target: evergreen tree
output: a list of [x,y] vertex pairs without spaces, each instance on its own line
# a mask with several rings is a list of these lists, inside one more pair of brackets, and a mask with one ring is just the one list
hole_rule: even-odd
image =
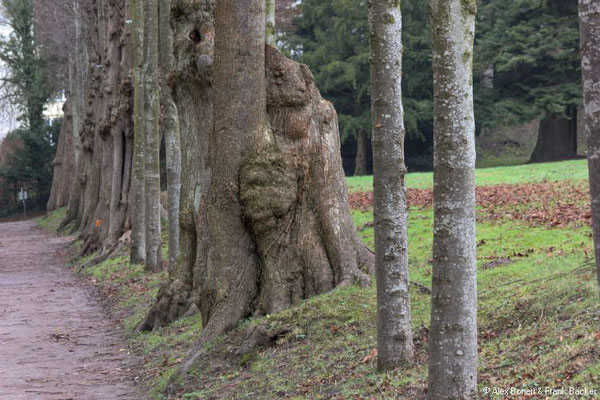
[[[342,0],[334,0],[325,2],[317,0],[304,0],[301,5],[301,14],[295,21],[295,30],[287,35],[285,49],[302,62],[308,64],[324,97],[333,103],[339,115],[340,131],[343,142],[347,142],[350,137],[360,141],[362,133],[370,138],[370,81],[369,50],[366,1]],[[405,21],[403,31],[405,52],[403,69],[407,78],[403,84],[407,134],[407,153],[413,156],[407,160],[409,165],[423,167],[423,162],[415,162],[415,156],[430,153],[432,142],[432,91],[430,55],[431,51],[428,29],[426,2],[415,0],[406,0],[402,5]]]
[[[554,157],[553,152],[559,153],[565,149],[574,154],[575,127],[572,121],[575,109],[581,102],[579,55],[577,51],[579,38],[576,2],[565,2],[558,0],[523,0],[508,2],[501,0],[485,0],[480,3],[477,25],[474,56],[475,81],[474,86],[476,120],[479,135],[496,126],[516,124],[538,118],[543,120],[540,132],[556,134],[554,138],[541,135],[538,153],[543,157]],[[370,136],[368,103],[370,95],[368,60],[368,39],[366,35],[366,1],[336,0],[325,2],[317,0],[304,0],[301,5],[301,13],[295,21],[295,30],[286,36],[285,49],[310,66],[325,98],[333,102],[340,116],[340,128],[343,141],[347,143],[349,138],[358,138],[360,131]],[[431,52],[427,1],[406,0],[401,3],[404,17],[403,36],[404,51],[403,64],[403,98],[405,110],[407,164],[409,168],[430,168],[433,135]]]
[[[476,108],[478,125],[482,127],[494,126],[501,123],[527,121],[537,117],[556,116],[567,116],[568,108],[581,104],[581,93],[580,58],[577,50],[579,41],[577,10],[577,2],[567,2],[560,0],[522,0],[516,1],[486,0],[479,6],[474,66],[477,77]],[[493,88],[485,87],[483,75],[493,67]]]
[[560,0],[521,0],[517,1],[487,0],[481,3],[477,24],[477,34],[475,52],[475,70],[476,76],[475,101],[476,119],[479,129],[492,128],[500,124],[514,124],[538,118],[542,120],[537,146],[532,157],[533,162],[574,156],[576,152],[576,109],[581,103],[581,86],[580,59],[577,49],[579,40],[577,9],[577,2],[567,2]]
[[4,0],[0,2],[5,22],[11,29],[11,33],[6,37],[0,39],[0,60],[6,65],[6,75],[1,78],[6,95],[21,113],[20,118],[21,127],[10,134],[19,145],[9,161],[0,171],[0,177],[6,182],[11,182],[16,186],[22,186],[30,190],[35,204],[44,205],[49,195],[52,179],[52,170],[51,165],[57,140],[57,125],[45,122],[43,113],[45,105],[52,93],[48,71],[48,62],[35,36],[33,0]]

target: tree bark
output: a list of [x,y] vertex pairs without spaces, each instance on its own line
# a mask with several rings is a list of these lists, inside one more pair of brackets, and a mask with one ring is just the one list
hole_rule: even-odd
[[472,72],[472,64],[476,0],[430,0],[434,80],[434,216],[433,277],[429,361],[429,383],[428,398],[433,399],[477,399],[477,317],[475,195],[474,173],[475,154]]
[[[129,194],[133,146],[132,142],[131,111],[132,84],[130,75],[131,63],[131,47],[126,27],[129,14],[128,2],[119,1],[94,0],[84,7],[79,1],[73,1],[75,24],[75,55],[70,68],[69,101],[71,112],[65,122],[72,133],[65,149],[58,155],[60,164],[69,165],[69,177],[74,173],[76,179],[71,179],[68,211],[61,228],[74,221],[73,228],[84,242],[80,252],[82,255],[101,250],[92,263],[109,257],[118,246],[118,240],[128,227]],[[53,184],[57,185],[62,178],[58,173]]]
[[579,0],[580,35],[584,100],[585,112],[585,129],[587,136],[587,152],[592,214],[592,223],[598,282],[600,286],[600,2],[593,0]]
[[72,122],[72,101],[70,95],[63,107],[63,113],[64,115],[59,136],[56,153],[53,162],[53,167],[54,171],[50,197],[47,204],[47,211],[51,211],[68,205],[72,176],[74,170],[75,162],[73,151]]
[[133,90],[131,73],[132,65],[132,55],[131,36],[129,30],[125,28],[125,20],[130,17],[131,11],[126,2],[121,5],[115,1],[110,8],[110,23],[109,28],[110,40],[108,48],[108,57],[114,69],[111,73],[111,79],[107,80],[107,96],[112,98],[110,112],[105,115],[106,120],[113,142],[113,159],[111,191],[109,210],[109,228],[108,235],[104,240],[101,258],[107,258],[118,248],[118,241],[124,232],[129,208],[129,190],[131,182],[131,169],[133,153],[133,136],[131,115]]
[[144,117],[145,157],[145,216],[146,254],[145,265],[147,271],[155,271],[160,269],[162,260],[160,208],[160,170],[159,159],[160,137],[160,90],[158,72],[159,65],[158,8],[158,0],[145,0],[145,21],[146,57],[144,65],[144,77],[145,113]]
[[207,266],[211,281],[204,284],[201,312],[206,323],[205,334],[212,337],[234,327],[236,323],[248,314],[248,307],[257,294],[258,272],[259,262],[250,230],[245,227],[240,193],[244,178],[240,176],[244,153],[249,150],[250,141],[266,134],[265,41],[265,0],[221,0],[216,3],[215,59],[213,73],[213,127],[209,140],[209,163],[212,173],[206,212],[211,245],[207,258]]
[[179,211],[181,187],[182,159],[179,121],[176,107],[168,81],[172,71],[174,62],[173,57],[173,34],[170,24],[170,0],[159,0],[159,25],[161,64],[161,73],[162,129],[165,137],[167,180],[169,235],[169,262],[172,266],[176,261],[179,254],[180,231],[179,226]]
[[266,0],[266,43],[272,47],[276,48],[276,0]]
[[412,335],[407,243],[407,211],[405,181],[404,142],[405,132],[403,114],[401,81],[402,71],[402,18],[400,4],[395,0],[374,0],[369,3],[370,48],[372,95],[372,117],[374,208],[375,230],[375,254],[377,289],[377,321],[378,367],[381,371],[392,370],[411,360],[414,354]]
[[141,264],[145,262],[146,253],[145,232],[145,147],[144,124],[145,101],[144,86],[144,56],[145,52],[144,27],[145,23],[144,8],[144,0],[132,0],[133,32],[133,55],[134,109],[133,113],[134,125],[134,143],[132,183],[132,205],[131,216],[132,232],[131,237],[132,241],[130,259],[133,264]]
[[357,151],[355,159],[355,165],[354,176],[363,176],[367,174],[367,137],[366,132],[360,130],[358,133],[356,138],[357,142]]
[[83,145],[81,137],[85,110],[85,104],[87,97],[87,85],[89,74],[88,68],[89,60],[88,43],[85,39],[85,31],[86,24],[83,22],[86,16],[78,0],[73,0],[75,35],[75,46],[73,79],[70,83],[71,90],[69,94],[72,98],[72,129],[73,150],[75,162],[74,169],[74,179],[72,179],[67,210],[65,218],[61,223],[60,229],[64,229],[67,225],[76,221],[81,210],[81,200],[84,189],[85,169],[85,164],[82,157],[83,151]]
[[[171,81],[180,118],[184,170],[180,211],[181,255],[166,284],[161,288],[157,301],[139,328],[144,330],[162,327],[185,314],[200,311],[204,322],[200,344],[232,328],[241,318],[279,311],[308,297],[354,283],[368,285],[374,257],[360,241],[350,216],[347,190],[341,163],[337,117],[331,104],[321,98],[307,67],[290,60],[264,42],[264,6],[255,0],[219,2],[220,26],[216,32],[217,46],[214,50],[214,3],[180,0],[173,3],[172,19],[175,36],[175,69]],[[190,355],[177,374],[181,374],[196,360],[202,349],[200,345]]]
[[529,162],[543,162],[561,160],[577,157],[577,109],[574,107],[569,110],[570,118],[560,117],[549,117],[545,118],[540,121],[538,136],[535,148]]

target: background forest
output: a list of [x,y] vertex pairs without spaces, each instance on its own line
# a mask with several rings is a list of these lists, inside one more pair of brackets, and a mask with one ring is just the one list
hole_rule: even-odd
[[[581,109],[581,83],[577,3],[554,0],[524,0],[514,1],[486,0],[479,3],[474,57],[474,89],[479,166],[515,165],[529,161],[545,161],[585,155],[585,137],[577,111]],[[339,117],[344,169],[347,175],[366,175],[372,173],[370,130],[370,81],[366,10],[365,1],[335,0],[325,2],[314,0],[292,1],[278,1],[278,44],[284,52],[310,67],[323,97],[333,102]],[[410,171],[432,170],[433,135],[431,51],[427,2],[407,0],[403,2],[403,27],[404,63],[403,92],[407,134],[406,147],[406,163]],[[1,159],[16,157],[21,161],[3,162],[1,198],[4,212],[15,207],[14,191],[23,186],[33,189],[35,207],[42,207],[48,197],[51,170],[49,160],[56,149],[57,135],[41,133],[28,136],[22,128],[5,139]],[[67,49],[57,48],[60,38],[47,17],[38,16],[38,36],[29,38],[7,37],[2,49],[4,63],[45,64],[46,73],[22,71],[33,75],[26,81],[10,74],[4,78],[5,83],[37,80],[32,95],[40,94],[42,103],[62,96],[68,90],[66,65]],[[29,39],[32,55],[22,59],[11,57],[15,46],[24,46]],[[39,151],[50,155],[36,160],[41,165],[27,170],[27,154]],[[26,143],[20,156],[9,150],[11,144],[26,137],[38,143]],[[27,98],[21,95],[17,104],[26,119],[31,111],[22,102]],[[54,19],[68,19],[65,15],[73,11],[53,12]],[[73,35],[76,27],[68,25],[69,29],[60,35]],[[29,8],[30,15],[24,15],[32,25],[34,16]],[[6,83],[5,88],[16,89]]]

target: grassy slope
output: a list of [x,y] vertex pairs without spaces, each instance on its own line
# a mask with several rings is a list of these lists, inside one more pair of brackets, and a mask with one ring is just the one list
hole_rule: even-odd
[[[600,344],[598,291],[591,259],[592,247],[589,227],[562,229],[534,228],[508,221],[490,222],[484,220],[478,225],[480,366],[480,386],[517,387],[577,387],[600,388]],[[188,393],[183,397],[193,399],[274,399],[423,398],[427,372],[427,333],[430,297],[416,288],[411,291],[417,354],[415,365],[387,374],[376,374],[374,358],[369,356],[375,347],[375,288],[361,289],[352,287],[314,298],[280,314],[243,322],[236,332],[213,343],[205,363],[194,370],[188,380]],[[123,325],[132,350],[143,355],[147,363],[140,375],[155,397],[159,399],[170,374],[193,344],[201,325],[198,317],[188,318],[158,332],[139,334],[132,330],[156,294],[157,286],[165,274],[146,276],[139,267],[131,267],[124,255],[84,271],[106,294],[108,299],[123,316]],[[478,183],[483,184],[528,182],[546,179],[585,179],[585,161],[569,162],[478,170]],[[411,210],[409,221],[409,246],[411,279],[425,286],[431,286],[431,209]],[[273,329],[286,328],[291,332],[273,347],[242,355],[235,354],[245,333],[260,322]],[[370,212],[354,211],[353,216],[363,238],[371,247],[373,241],[372,216]],[[431,174],[413,174],[407,178],[411,187],[428,187]],[[351,178],[352,190],[368,190],[369,180]],[[491,261],[509,258],[510,264],[490,267]]]

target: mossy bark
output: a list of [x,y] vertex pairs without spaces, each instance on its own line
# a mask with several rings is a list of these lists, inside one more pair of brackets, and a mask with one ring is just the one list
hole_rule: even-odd
[[142,264],[145,260],[146,251],[145,240],[145,152],[144,125],[145,100],[144,89],[144,48],[145,44],[144,35],[145,18],[144,13],[144,0],[132,0],[133,33],[132,37],[133,47],[133,75],[134,97],[133,114],[134,136],[134,146],[132,172],[132,193],[131,222],[132,226],[130,259],[133,264]]
[[372,0],[369,4],[369,24],[372,96],[371,116],[372,116],[374,207],[376,272],[377,282],[377,322],[378,368],[383,371],[394,369],[412,360],[414,354],[409,287],[406,190],[405,185],[404,139],[405,135],[401,80],[402,76],[402,18],[400,6],[396,0]]
[[144,65],[144,98],[145,102],[144,125],[145,151],[145,221],[146,251],[145,264],[146,270],[155,271],[160,269],[162,261],[160,208],[160,171],[159,158],[160,136],[160,88],[158,72],[159,68],[159,47],[158,0],[145,0],[145,25],[146,55]]
[[272,47],[276,47],[276,0],[266,0],[266,43]]
[[448,399],[477,399],[477,307],[475,209],[475,146],[472,71],[472,62],[475,20],[475,0],[430,0],[433,56],[434,89],[434,227],[432,285],[432,304],[430,334],[428,397],[435,400]]
[[591,0],[579,0],[579,10],[583,84],[585,115],[585,129],[587,136],[587,151],[592,213],[592,222],[598,282],[600,286],[600,2]]
[[165,139],[167,179],[168,219],[169,227],[169,264],[174,264],[178,258],[180,237],[179,222],[179,211],[181,187],[182,162],[179,120],[176,107],[168,81],[173,69],[173,34],[170,24],[170,18],[171,8],[169,0],[159,0],[159,36],[161,63],[161,88],[162,122],[161,128]]
[[[212,1],[179,0],[173,3],[172,18],[175,37],[175,68],[171,81],[180,119],[184,171],[180,211],[181,255],[166,284],[161,288],[158,300],[139,329],[151,329],[163,326],[189,312],[200,310],[204,324],[201,343],[234,327],[241,318],[276,312],[313,295],[326,292],[336,287],[356,283],[369,285],[368,272],[373,269],[373,256],[360,241],[350,216],[347,190],[341,163],[337,117],[331,104],[321,98],[308,67],[290,60],[271,47],[264,45],[264,8],[252,1],[246,4],[262,23],[248,22],[248,14],[240,11],[238,1],[221,4],[224,20],[217,34],[222,54],[215,50],[215,7]],[[180,372],[192,364],[197,353],[191,352]],[[243,40],[225,40],[232,35],[243,35]],[[236,51],[237,45],[252,51]],[[243,65],[244,71],[231,70]]]
[[131,51],[126,24],[129,10],[126,2],[118,1],[95,0],[85,9],[78,3],[75,9],[76,49],[69,101],[73,116],[67,120],[73,135],[69,157],[74,159],[71,171],[75,171],[75,179],[72,179],[68,211],[62,227],[74,221],[73,228],[85,242],[80,253],[87,254],[97,250],[102,250],[96,260],[108,257],[116,247],[118,240],[127,229],[129,223],[128,214],[132,151],[132,133],[130,116],[131,104]]

